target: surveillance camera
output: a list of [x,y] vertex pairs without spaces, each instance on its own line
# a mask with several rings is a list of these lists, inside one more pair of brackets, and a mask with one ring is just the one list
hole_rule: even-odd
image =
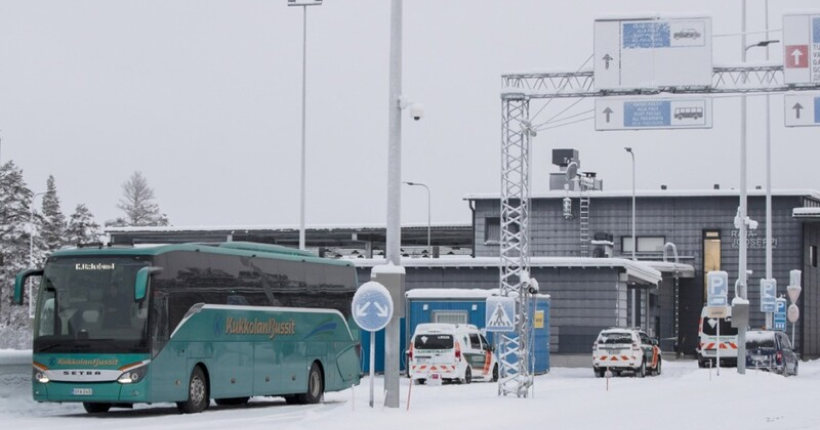
[[423,105],[419,104],[413,104],[410,108],[410,113],[412,117],[416,122],[424,117],[424,109]]

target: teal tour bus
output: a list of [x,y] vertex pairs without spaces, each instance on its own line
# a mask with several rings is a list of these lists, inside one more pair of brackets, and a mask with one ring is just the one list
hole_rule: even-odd
[[184,244],[147,247],[96,246],[58,250],[48,257],[43,268],[25,270],[16,276],[14,302],[23,304],[23,288],[28,278],[41,277],[36,300],[33,339],[33,398],[41,402],[81,402],[89,413],[105,413],[112,407],[131,407],[136,403],[175,402],[182,413],[202,412],[214,399],[217,405],[246,403],[253,396],[282,396],[289,403],[317,403],[326,391],[341,391],[359,383],[361,350],[358,331],[350,315],[351,300],[358,285],[354,266],[348,262],[317,257],[310,253],[280,246],[238,242],[215,244]]

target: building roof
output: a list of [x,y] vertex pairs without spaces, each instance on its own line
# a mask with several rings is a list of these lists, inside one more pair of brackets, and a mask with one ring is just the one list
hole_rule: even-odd
[[[111,236],[113,244],[169,243],[242,241],[276,244],[295,247],[299,245],[299,226],[251,225],[229,225],[227,226],[175,226],[153,227],[106,227],[105,232]],[[316,225],[307,227],[305,233],[307,247],[354,247],[363,248],[366,242],[381,244],[386,243],[386,228],[382,225],[349,224],[351,225]],[[430,223],[432,245],[458,246],[468,248],[472,248],[472,223]],[[403,224],[401,231],[402,246],[427,246],[428,224],[414,224]]]
[[[635,190],[636,197],[647,198],[722,197],[739,197],[739,190],[735,189],[678,190],[666,189],[654,189],[650,190]],[[820,191],[809,189],[781,189],[772,191],[772,196],[779,197],[809,197],[820,201]],[[632,198],[632,190],[615,190],[611,191],[591,190],[587,194],[592,198]],[[554,190],[540,193],[533,193],[531,198],[535,199],[542,198],[563,198],[567,196],[567,190]],[[488,193],[484,194],[477,193],[465,195],[464,200],[499,200],[501,195]],[[750,197],[761,197],[766,195],[766,190],[750,189],[746,195]],[[568,191],[571,197],[577,196],[579,191]]]
[[[626,273],[628,283],[657,285],[662,279],[661,271],[654,268],[648,262],[614,258],[559,257],[530,257],[530,266],[540,268],[607,268],[620,269]],[[424,258],[402,259],[402,266],[412,268],[497,268],[501,265],[498,257],[450,257],[448,258]],[[365,268],[386,264],[386,259],[353,259],[352,261],[356,267]]]
[[820,221],[820,207],[803,207],[799,208],[794,208],[792,214],[793,218],[798,219],[804,221],[812,222],[816,222]]
[[[500,295],[500,290],[496,288],[494,289],[469,289],[447,288],[418,288],[407,291],[404,295],[409,299],[485,299],[489,297]],[[538,299],[550,299],[550,294],[535,294]]]

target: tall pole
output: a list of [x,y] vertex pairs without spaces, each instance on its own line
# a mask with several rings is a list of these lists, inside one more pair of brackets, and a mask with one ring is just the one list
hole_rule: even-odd
[[302,102],[301,141],[301,172],[300,195],[300,216],[299,239],[299,250],[305,250],[305,222],[306,178],[306,45],[307,23],[307,6],[303,6],[303,42],[302,81]]
[[427,236],[427,248],[428,256],[432,258],[431,237],[431,192],[429,188],[426,184],[415,182],[410,182],[408,181],[404,183],[410,186],[421,186],[425,188],[427,192],[427,197],[428,203],[427,207],[428,211]]
[[[401,242],[400,217],[401,187],[401,106],[400,102],[402,77],[401,73],[402,57],[402,0],[392,0],[391,7],[389,86],[389,137],[388,160],[388,182],[387,186],[388,198],[386,240],[386,255],[387,261],[395,266],[401,266],[400,246]],[[385,328],[385,407],[399,408],[399,364],[398,360],[400,325],[399,319],[394,316]]]
[[[632,200],[631,223],[631,230],[632,242],[631,257],[633,261],[636,261],[636,250],[637,246],[636,229],[636,176],[635,155],[631,147],[626,147],[625,150],[631,155],[632,165]],[[632,327],[636,327],[636,310],[637,304],[636,289],[633,287],[631,295],[632,302],[631,315],[631,323]]]
[[[740,204],[738,212],[739,220],[739,237],[738,286],[735,293],[737,298],[746,299],[747,274],[746,269],[747,247],[747,228],[746,224],[747,204],[747,174],[746,169],[747,147],[747,132],[746,128],[747,100],[745,92],[741,97],[741,121],[740,140],[741,148],[740,155],[741,159],[740,178]],[[738,374],[745,374],[745,358],[746,326],[741,326],[738,331],[738,349],[737,370]],[[746,63],[746,0],[741,0],[742,9],[741,24],[741,62]]]
[[[29,234],[29,268],[32,269],[35,267],[34,260],[34,254],[33,237],[35,232],[34,221],[34,203],[37,197],[46,193],[44,191],[33,194],[30,205]],[[33,318],[33,295],[34,283],[29,280],[29,316]]]
[[[773,257],[772,252],[772,201],[771,178],[771,143],[770,120],[770,96],[767,92],[765,99],[766,117],[765,125],[766,131],[766,218],[765,222],[766,226],[766,244],[765,248],[766,272],[766,279],[773,279],[772,266]],[[766,40],[769,41],[769,15],[768,0],[765,0],[765,20]],[[765,312],[765,326],[767,330],[771,330],[773,315],[771,312]],[[769,48],[767,43],[766,48],[766,60],[769,61]]]

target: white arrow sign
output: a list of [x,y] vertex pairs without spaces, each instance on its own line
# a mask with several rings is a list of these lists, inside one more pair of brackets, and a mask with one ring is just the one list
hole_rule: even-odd
[[794,49],[791,53],[792,58],[793,56],[793,62],[792,64],[796,65],[800,64],[800,57],[805,54],[802,52],[800,48],[794,48]]
[[815,126],[820,126],[820,92],[801,92],[798,94],[788,94],[784,95],[785,120],[784,124],[788,127]]
[[362,305],[358,307],[357,306],[356,312],[357,316],[362,316],[362,317],[367,315],[365,311],[367,310],[367,309],[371,304],[371,302],[367,302]]
[[379,303],[374,303],[374,306],[378,309],[377,316],[382,317],[388,317],[389,313],[389,307],[387,306],[382,305]]

